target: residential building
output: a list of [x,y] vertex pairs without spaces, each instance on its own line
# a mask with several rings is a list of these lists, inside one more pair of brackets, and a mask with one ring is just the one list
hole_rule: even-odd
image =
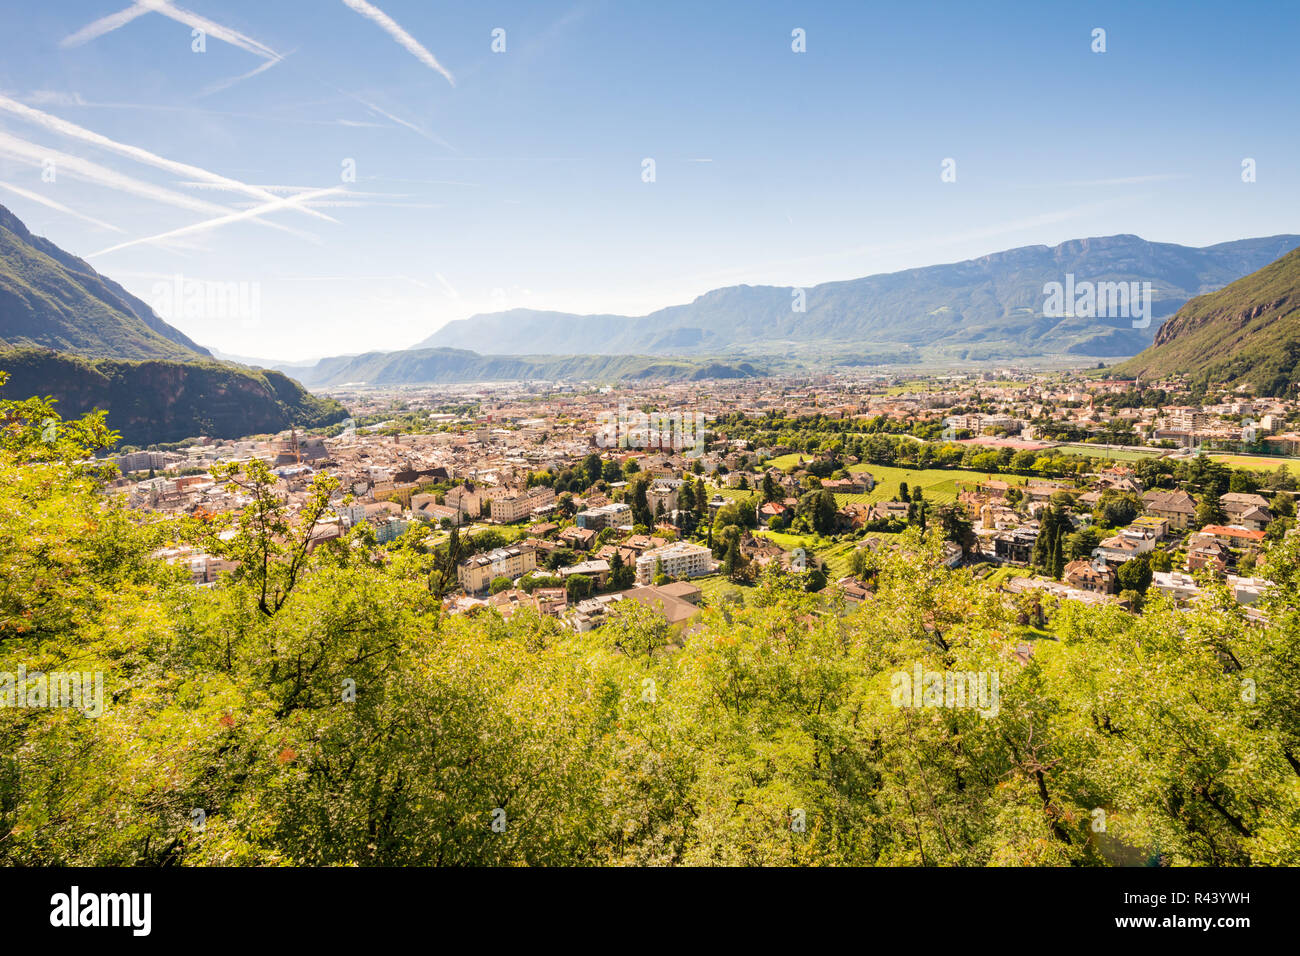
[[636,579],[638,584],[647,585],[653,582],[656,565],[660,565],[663,573],[672,578],[688,578],[710,573],[715,568],[712,553],[709,548],[687,542],[678,542],[646,552],[636,560]]
[[574,520],[576,527],[595,531],[599,531],[607,527],[618,528],[632,523],[632,512],[630,507],[627,503],[618,502],[590,508],[575,515]]
[[473,556],[462,562],[457,569],[458,581],[467,593],[472,594],[485,591],[494,578],[503,576],[515,579],[536,569],[536,547],[520,544]]
[[1193,520],[1196,508],[1196,501],[1187,492],[1180,490],[1168,491],[1152,490],[1143,495],[1144,508],[1150,514],[1167,520],[1170,528],[1184,530],[1189,527]]
[[1265,532],[1238,526],[1208,525],[1200,530],[1199,534],[1209,536],[1220,543],[1232,547],[1245,547],[1253,545],[1260,545],[1265,539]]
[[1118,578],[1117,572],[1107,564],[1101,563],[1095,567],[1089,560],[1077,560],[1066,564],[1062,578],[1064,582],[1073,588],[1099,594],[1116,594]]
[[556,497],[552,488],[546,485],[539,485],[519,494],[502,496],[494,498],[491,503],[491,519],[499,523],[511,523],[531,516],[536,510],[555,503]]

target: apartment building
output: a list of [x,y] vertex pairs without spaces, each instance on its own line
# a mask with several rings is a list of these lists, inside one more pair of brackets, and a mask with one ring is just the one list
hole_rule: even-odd
[[651,584],[655,575],[656,563],[660,565],[664,574],[674,578],[688,578],[710,573],[714,568],[712,553],[709,548],[687,542],[678,542],[645,552],[636,561],[637,583],[643,585]]
[[515,579],[536,569],[536,547],[520,544],[469,557],[457,567],[458,582],[466,592],[472,594],[485,591],[494,578],[503,576]]
[[476,518],[481,514],[482,496],[479,492],[467,490],[464,486],[456,486],[447,491],[444,500],[446,506],[456,509],[459,514],[469,518]]
[[625,503],[619,502],[604,505],[588,509],[575,515],[574,520],[576,527],[589,530],[599,531],[606,527],[618,528],[624,525],[630,525],[632,521],[632,512],[630,506]]
[[491,503],[491,518],[498,523],[511,523],[529,517],[535,510],[555,503],[556,497],[552,488],[544,485],[540,485],[519,494],[502,496],[494,498]]
[[1123,563],[1136,557],[1154,550],[1157,537],[1156,532],[1151,528],[1131,526],[1122,530],[1117,534],[1101,541],[1098,549],[1100,553],[1108,562]]
[[683,480],[677,479],[667,479],[661,478],[655,480],[647,490],[646,495],[648,508],[652,514],[669,513],[678,509]]
[[1196,502],[1187,492],[1180,490],[1173,491],[1150,491],[1143,495],[1143,506],[1148,513],[1167,520],[1169,527],[1181,530],[1186,529],[1191,524],[1195,514]]
[[181,565],[188,569],[193,583],[203,585],[214,583],[220,573],[233,570],[238,566],[237,562],[211,555],[189,546],[181,546],[161,549],[153,553],[153,557],[160,558],[170,565]]
[[138,451],[108,459],[112,464],[116,465],[123,475],[150,470],[163,470],[170,464],[180,459],[179,455],[156,451]]
[[1198,407],[1190,406],[1172,406],[1164,409],[1163,421],[1166,429],[1185,431],[1194,431],[1205,427],[1209,421],[1209,415]]

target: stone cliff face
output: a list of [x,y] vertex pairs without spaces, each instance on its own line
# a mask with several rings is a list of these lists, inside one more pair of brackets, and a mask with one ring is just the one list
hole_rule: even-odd
[[1175,315],[1163,325],[1157,334],[1153,345],[1160,346],[1203,326],[1216,322],[1225,332],[1242,329],[1258,318],[1269,313],[1283,314],[1292,303],[1293,296],[1283,296],[1270,302],[1257,304],[1247,309],[1222,309],[1214,311],[1196,311],[1197,299],[1188,304],[1190,308]]
[[3,392],[7,398],[21,398],[36,394],[50,395],[58,400],[58,411],[67,419],[97,408],[108,412],[108,426],[122,433],[122,443],[135,445],[170,442],[201,435],[224,438],[279,431],[290,426],[317,427],[344,419],[348,413],[335,401],[317,398],[279,372],[253,371],[213,362],[187,363],[156,360],[141,362],[86,360],[44,350],[28,349],[0,353],[0,368],[11,374]]

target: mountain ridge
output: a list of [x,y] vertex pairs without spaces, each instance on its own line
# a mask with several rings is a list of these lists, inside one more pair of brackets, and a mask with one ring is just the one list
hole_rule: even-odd
[[[691,355],[712,354],[729,356],[859,345],[865,340],[883,351],[918,350],[924,360],[993,360],[1054,355],[1113,358],[1130,356],[1150,345],[1159,323],[1191,298],[1222,287],[1300,245],[1300,235],[1286,234],[1229,241],[1200,248],[1152,242],[1130,234],[1069,240],[1054,246],[1023,246],[957,262],[822,283],[804,289],[806,312],[794,312],[792,286],[740,285],[711,290],[687,302],[636,317],[522,309],[480,314],[446,324],[412,348],[474,348],[489,340],[501,354]],[[1048,318],[1042,314],[1044,283],[1062,280],[1067,272],[1092,281],[1151,281],[1153,302],[1151,327],[1136,330],[1129,319]]]
[[467,383],[486,381],[613,381],[643,379],[690,380],[747,377],[763,374],[752,362],[726,363],[711,360],[674,358],[665,356],[605,355],[528,356],[524,355],[485,355],[469,350],[442,348],[376,352],[322,359],[310,368],[293,367],[293,373],[309,387],[362,383],[372,385]]
[[1206,386],[1217,383],[1229,385],[1249,384],[1263,395],[1279,396],[1300,385],[1300,248],[1221,289],[1191,300],[1161,327],[1151,347],[1113,370],[1114,376],[1153,379],[1175,374],[1187,375],[1195,384]]
[[44,347],[89,357],[132,359],[212,359],[211,353],[159,317],[152,308],[82,260],[43,237],[35,236],[11,210],[0,204],[0,347]]
[[71,418],[97,408],[107,410],[109,427],[120,432],[124,443],[144,445],[204,435],[225,438],[333,423],[346,417],[347,411],[334,400],[317,398],[281,371],[252,369],[218,361],[207,350],[161,319],[147,304],[49,240],[32,234],[11,211],[0,205],[0,369],[11,374],[4,391],[8,397],[49,396],[57,400],[60,413]]

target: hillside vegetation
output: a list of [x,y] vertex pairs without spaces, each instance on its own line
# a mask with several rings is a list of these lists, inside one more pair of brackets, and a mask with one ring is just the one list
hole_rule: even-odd
[[[383,549],[363,530],[305,554],[313,522],[338,485],[318,475],[300,521],[287,515],[260,464],[222,466],[217,480],[243,482],[254,504],[234,523],[142,519],[101,497],[102,477],[77,461],[112,439],[100,418],[45,427],[55,410],[37,400],[0,404],[8,428],[0,437],[0,672],[102,672],[104,710],[93,719],[68,708],[0,707],[0,865],[1046,865],[1144,863],[1207,865],[1300,863],[1300,539],[1278,544],[1262,570],[1278,584],[1255,625],[1220,586],[1191,611],[1152,597],[1140,613],[1063,603],[1028,654],[1020,647],[1034,598],[1008,599],[962,571],[943,567],[940,535],[907,532],[898,555],[873,559],[876,596],[855,610],[826,600],[774,568],[738,603],[708,609],[686,635],[633,601],[600,630],[580,635],[532,612],[446,616],[439,597],[452,560],[407,538]],[[897,675],[925,672],[998,675],[997,697],[985,707],[921,706],[896,696]],[[180,539],[240,561],[239,570],[207,589],[149,556],[155,548]]]
[[38,349],[0,350],[0,370],[10,374],[5,396],[40,395],[56,398],[61,413],[71,418],[98,409],[106,411],[125,444],[140,445],[177,441],[189,437],[238,438],[246,435],[277,432],[290,427],[319,427],[343,420],[348,414],[338,402],[313,395],[282,373],[269,370],[254,370],[212,361],[185,362],[157,360],[136,362],[105,359],[89,359]]
[[88,263],[68,253],[47,240],[33,235],[7,208],[0,206],[0,346],[40,346],[87,356],[132,359],[158,358],[182,360],[212,357],[207,351],[158,317],[147,304],[125,291],[121,286],[96,272]]
[[1249,384],[1262,395],[1281,396],[1300,383],[1300,249],[1296,249],[1260,270],[1216,292],[1191,300],[1161,328],[1152,347],[1114,370],[1114,374],[1124,377],[1140,376],[1149,380],[1177,373],[1187,375],[1197,384]]

